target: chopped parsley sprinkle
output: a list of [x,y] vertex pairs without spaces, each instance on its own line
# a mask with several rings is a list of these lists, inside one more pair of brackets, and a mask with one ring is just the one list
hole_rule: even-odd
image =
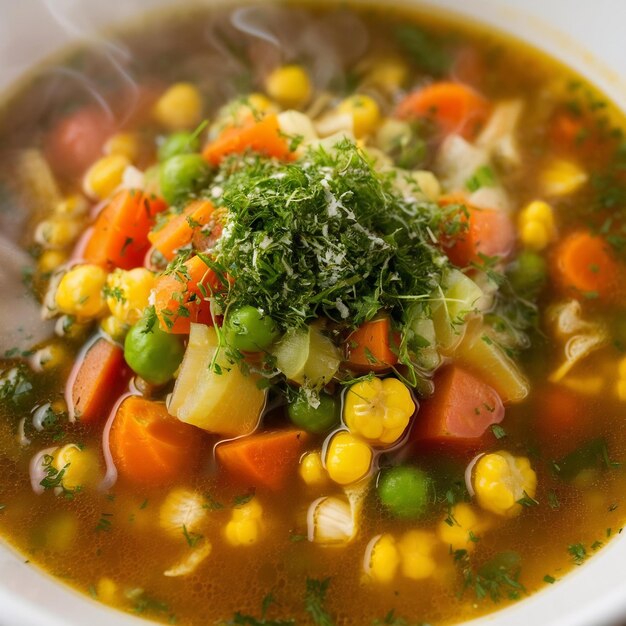
[[580,565],[586,560],[587,556],[587,551],[585,547],[582,543],[576,543],[568,546],[567,551],[572,556],[573,560],[576,565]]
[[553,584],[556,582],[556,578],[550,575],[545,575],[543,579],[543,581],[549,584]]

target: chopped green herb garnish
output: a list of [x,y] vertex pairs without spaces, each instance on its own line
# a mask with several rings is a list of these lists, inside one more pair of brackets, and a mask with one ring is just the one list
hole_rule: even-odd
[[577,565],[581,565],[585,561],[587,557],[587,551],[582,543],[576,543],[568,546],[567,551],[572,557],[574,561]]
[[306,585],[305,610],[308,612],[316,626],[335,626],[332,618],[325,608],[326,596],[330,582],[330,578],[319,580],[307,578]]
[[543,581],[549,584],[555,584],[553,583],[557,581],[556,580],[553,576],[549,575],[545,575],[543,579]]

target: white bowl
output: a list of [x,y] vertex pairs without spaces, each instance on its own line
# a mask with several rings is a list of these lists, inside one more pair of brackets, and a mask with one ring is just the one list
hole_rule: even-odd
[[[490,24],[518,36],[568,63],[593,82],[626,111],[626,50],[623,31],[626,23],[626,0],[571,1],[567,0],[437,0],[418,3],[438,9],[449,9]],[[33,0],[0,0],[0,92],[4,90],[30,68],[69,42],[93,36],[102,27],[121,22],[146,10],[174,3],[174,0]],[[626,580],[624,565],[626,561],[626,537],[620,536],[587,563],[556,584],[504,610],[473,622],[472,626],[526,626],[530,624],[545,626],[597,626],[626,623]],[[103,606],[61,585],[28,564],[8,547],[0,544],[0,626],[137,626],[145,622]],[[401,0],[406,4],[414,4],[409,0]]]

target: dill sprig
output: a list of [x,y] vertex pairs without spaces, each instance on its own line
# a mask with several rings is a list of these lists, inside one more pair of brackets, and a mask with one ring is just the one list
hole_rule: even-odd
[[249,304],[261,308],[283,329],[297,328],[320,316],[355,327],[386,309],[399,324],[403,318],[404,297],[430,294],[440,281],[447,259],[435,245],[432,234],[440,228],[441,210],[432,203],[404,199],[394,188],[394,173],[378,173],[362,151],[350,140],[342,140],[331,151],[321,147],[311,148],[297,163],[284,163],[250,155],[229,160],[223,166],[214,183],[221,186],[222,193],[218,203],[227,208],[226,225],[217,249],[216,264],[232,279],[228,291],[214,296],[224,312],[230,307]]

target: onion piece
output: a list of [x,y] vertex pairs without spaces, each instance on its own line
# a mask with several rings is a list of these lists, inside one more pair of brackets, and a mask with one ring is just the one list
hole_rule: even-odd
[[44,427],[43,423],[48,413],[51,408],[51,403],[48,402],[38,407],[33,411],[32,416],[32,424],[35,429],[39,432],[43,431]]
[[58,450],[59,446],[47,448],[39,452],[32,457],[29,464],[29,473],[32,489],[37,495],[41,495],[45,490],[41,483],[47,475],[44,463],[44,458],[47,456],[51,456]]
[[203,539],[200,544],[194,550],[190,552],[177,563],[163,573],[164,576],[169,577],[177,577],[189,575],[194,572],[197,568],[210,554],[212,550],[212,545],[208,540]]
[[25,432],[25,422],[26,418],[21,418],[18,423],[17,436],[19,444],[24,447],[30,445],[31,440],[26,437]]
[[472,480],[472,476],[474,468],[479,459],[485,455],[485,453],[480,453],[471,460],[466,469],[464,474],[466,487],[470,496],[470,497],[474,497],[475,493]]
[[98,486],[98,490],[104,492],[109,490],[117,481],[118,474],[110,449],[110,431],[119,407],[124,400],[132,394],[124,394],[116,403],[108,417],[102,433],[102,449],[106,467],[105,476]]

